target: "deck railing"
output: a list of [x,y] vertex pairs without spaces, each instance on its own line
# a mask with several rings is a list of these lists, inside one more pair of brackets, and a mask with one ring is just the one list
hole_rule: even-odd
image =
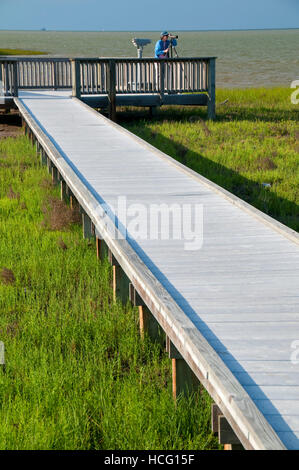
[[72,87],[72,83],[71,64],[70,59],[61,58],[55,59],[45,58],[29,59],[18,59],[18,87],[24,89],[32,89],[39,88],[37,89],[56,88],[63,89]]
[[208,110],[209,118],[214,119],[215,115],[215,57],[206,58],[190,58],[161,60],[157,59],[88,59],[82,58],[72,60],[73,96],[79,98],[83,95],[107,94],[109,102],[109,115],[111,119],[115,119],[116,95],[125,94],[158,94],[162,95],[172,93],[206,93],[208,97]]
[[2,81],[3,91],[3,96],[17,96],[17,89],[47,89],[51,88],[58,89],[68,89],[72,88],[72,82],[71,63],[70,59],[66,58],[13,58],[9,60],[0,60],[0,81]]
[[18,87],[17,66],[17,62],[12,60],[6,60],[0,62],[0,95],[7,96],[18,96]]
[[76,59],[62,58],[39,58],[17,58],[0,60],[0,84],[3,88],[2,95],[14,97],[18,95],[18,89],[45,89],[49,88],[60,89],[73,89],[73,95],[79,98],[83,95],[99,95],[104,94],[108,95],[110,109],[109,113],[112,117],[115,110],[117,94],[143,94],[206,93],[208,97],[208,103],[209,117],[214,118],[215,114],[215,57],[199,58],[179,58],[164,60],[147,58],[143,59],[127,58],[80,58]]
[[171,59],[167,60],[147,59],[73,59],[73,75],[80,84],[76,82],[75,89],[81,94],[100,94],[109,92],[109,75],[114,75],[115,88],[116,94],[152,93],[175,92],[179,93],[188,92],[208,92],[209,79],[208,74],[211,58],[191,58],[189,59]]

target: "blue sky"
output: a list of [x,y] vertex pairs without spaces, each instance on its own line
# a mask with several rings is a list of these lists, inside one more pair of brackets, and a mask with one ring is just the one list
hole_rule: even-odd
[[150,30],[159,31],[164,29],[175,30],[237,29],[282,28],[299,28],[299,0],[170,0],[154,0],[142,2],[142,0],[36,0],[0,0],[0,29],[40,29],[44,27],[51,30],[123,30],[127,31]]

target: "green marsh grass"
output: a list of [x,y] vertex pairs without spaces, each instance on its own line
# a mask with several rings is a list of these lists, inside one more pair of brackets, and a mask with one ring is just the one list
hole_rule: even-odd
[[[181,108],[177,107],[161,108],[157,116],[150,120],[142,118],[144,113],[137,111],[123,114],[121,124],[159,149],[281,222],[298,231],[299,227],[299,105],[291,104],[291,94],[294,90],[286,88],[217,90],[217,119],[213,122],[207,121],[205,108]],[[264,187],[263,182],[272,186]]]
[[176,407],[172,400],[170,362],[161,347],[154,344],[146,337],[144,343],[139,337],[137,312],[131,307],[113,303],[110,282],[111,271],[107,261],[101,263],[96,258],[94,242],[83,240],[81,226],[67,223],[57,231],[47,216],[53,207],[52,201],[59,198],[58,188],[53,187],[45,169],[41,167],[27,138],[21,137],[0,140],[0,339],[5,345],[6,369],[0,369],[0,449],[218,449],[218,444],[210,429],[210,399],[205,391],[201,389],[189,398],[180,397]]

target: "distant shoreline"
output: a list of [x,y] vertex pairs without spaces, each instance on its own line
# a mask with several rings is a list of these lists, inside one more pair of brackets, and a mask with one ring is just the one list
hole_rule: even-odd
[[[53,32],[64,32],[69,33],[73,32],[73,33],[77,32],[82,33],[110,33],[115,32],[120,33],[125,32],[123,33],[134,32],[146,32],[155,33],[159,30],[137,30],[133,29],[123,30],[109,30],[111,29],[103,30],[64,30],[44,29],[46,30],[38,29],[31,30],[29,29],[19,30],[7,29],[9,30],[4,29],[0,29],[0,32],[38,32],[42,33]],[[299,30],[299,26],[295,28],[260,28],[238,29],[198,29],[200,30],[192,29],[179,29],[171,28],[174,30],[180,32],[204,32],[235,32],[266,31],[294,31]]]

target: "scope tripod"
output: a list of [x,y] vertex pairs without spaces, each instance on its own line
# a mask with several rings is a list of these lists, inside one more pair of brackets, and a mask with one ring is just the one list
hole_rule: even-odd
[[173,52],[175,53],[175,57],[178,58],[179,58],[179,56],[177,52],[176,48],[173,44],[173,39],[170,39],[170,58],[173,58]]

